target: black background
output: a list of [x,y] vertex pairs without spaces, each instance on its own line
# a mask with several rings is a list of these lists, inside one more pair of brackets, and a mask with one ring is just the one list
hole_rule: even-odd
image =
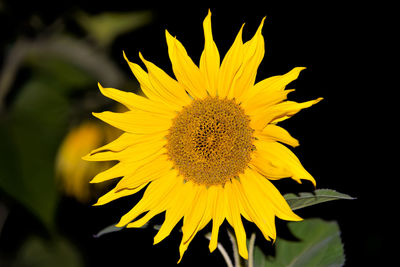
[[[319,217],[329,220],[338,220],[346,256],[346,266],[359,266],[365,263],[380,265],[386,256],[383,229],[389,228],[388,215],[384,208],[389,204],[386,195],[384,156],[374,151],[383,140],[377,136],[382,131],[384,115],[377,115],[383,105],[379,96],[383,93],[388,96],[381,78],[383,65],[377,63],[384,52],[381,41],[384,34],[374,7],[332,3],[309,5],[302,3],[295,5],[290,4],[254,6],[245,6],[243,2],[236,8],[233,3],[222,8],[211,8],[214,39],[222,56],[228,50],[241,26],[245,21],[244,40],[250,39],[263,17],[267,17],[263,31],[266,44],[266,54],[258,72],[257,80],[285,73],[297,66],[308,67],[290,87],[298,89],[288,97],[292,100],[301,101],[324,97],[322,102],[300,113],[282,125],[301,143],[300,147],[294,149],[304,166],[317,179],[317,188],[331,188],[357,198],[357,200],[331,202],[308,208],[297,212],[304,218]],[[83,207],[70,199],[63,199],[57,218],[61,233],[72,239],[84,256],[86,266],[154,266],[158,264],[174,267],[179,257],[178,247],[181,235],[177,229],[158,245],[152,246],[155,229],[130,229],[96,239],[91,236],[105,226],[115,222],[139,199],[139,195],[100,207]],[[141,51],[146,58],[172,74],[164,34],[166,28],[181,41],[195,62],[199,60],[203,45],[202,22],[209,8],[187,7],[152,8],[155,21],[137,31],[119,37],[112,47],[113,59],[129,72],[120,52],[125,51],[132,62],[139,62],[138,52]],[[134,2],[81,3],[76,0],[68,3],[34,4],[13,2],[7,3],[8,16],[2,18],[2,50],[14,40],[18,33],[28,36],[36,34],[26,25],[31,14],[36,13],[49,24],[60,17],[66,16],[78,8],[94,14],[106,11],[127,11],[139,9]],[[0,248],[6,250],[18,245],[19,240],[30,230],[46,234],[37,221],[23,211],[13,210],[5,226],[3,235],[0,239]],[[180,266],[223,266],[224,262],[217,251],[212,254],[208,253],[208,241],[202,237],[204,230],[192,242],[185,254]],[[283,191],[312,191],[311,184],[296,185],[293,181],[281,181],[274,184]],[[16,224],[29,225],[18,232],[19,236],[6,231]],[[278,234],[286,232],[285,223],[277,221]],[[220,241],[230,247],[225,231],[221,230]],[[256,229],[251,223],[244,223],[248,234]],[[269,242],[263,242],[260,236],[257,245],[270,246]],[[162,223],[162,215],[155,218],[155,223]],[[72,23],[70,29],[79,32]]]

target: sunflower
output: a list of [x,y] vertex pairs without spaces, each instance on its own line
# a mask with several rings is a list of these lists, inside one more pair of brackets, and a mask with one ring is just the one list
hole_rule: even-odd
[[166,39],[169,55],[176,80],[138,53],[148,72],[138,65],[129,61],[124,52],[124,57],[140,85],[145,97],[111,88],[104,88],[99,84],[102,94],[125,105],[130,110],[124,113],[101,112],[93,115],[105,122],[124,131],[122,135],[114,141],[91,152],[83,158],[90,161],[120,161],[116,165],[94,177],[91,183],[97,183],[116,178],[122,177],[112,190],[100,198],[95,205],[102,205],[119,198],[136,193],[146,188],[142,199],[120,220],[116,227],[141,227],[156,215],[165,212],[165,219],[154,239],[154,245],[168,236],[179,221],[183,218],[180,260],[196,233],[212,221],[212,229],[209,248],[212,253],[217,246],[219,228],[225,219],[233,228],[237,241],[239,254],[247,260],[246,235],[241,216],[257,225],[266,240],[276,240],[275,217],[290,221],[300,221],[300,217],[293,213],[286,201],[270,181],[289,177],[300,183],[305,179],[316,185],[315,180],[304,168],[296,156],[284,144],[294,147],[299,145],[298,141],[276,123],[291,117],[301,110],[319,102],[322,98],[300,103],[285,100],[292,90],[285,90],[286,85],[295,80],[304,67],[297,67],[283,75],[270,77],[255,84],[257,69],[264,55],[264,40],[262,34],[264,18],[253,37],[247,43],[242,41],[242,26],[231,47],[220,64],[220,56],[212,35],[210,10],[203,22],[205,43],[198,67],[189,57],[183,45],[166,30]]
[[[90,122],[83,122],[83,123],[74,128],[68,133],[60,146],[56,160],[55,168],[57,180],[61,189],[66,195],[71,196],[83,203],[87,203],[91,197],[91,188],[88,182],[97,172],[107,169],[103,167],[104,163],[91,164],[78,159],[100,145],[104,144],[103,140],[104,130],[102,126],[96,123]],[[85,143],[81,141],[85,139]]]

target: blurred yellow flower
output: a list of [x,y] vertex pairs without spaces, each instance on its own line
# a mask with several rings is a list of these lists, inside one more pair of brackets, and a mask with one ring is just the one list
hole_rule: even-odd
[[106,169],[113,165],[109,162],[100,162],[95,164],[91,164],[81,159],[81,157],[85,155],[95,148],[105,144],[116,138],[120,132],[120,131],[114,128],[105,126],[96,122],[86,121],[70,130],[60,146],[56,160],[56,176],[62,191],[67,195],[75,198],[82,203],[86,203],[94,197],[94,190],[93,185],[89,184],[90,179],[97,173]]
[[101,161],[118,160],[118,164],[94,177],[91,183],[98,183],[122,176],[116,187],[99,199],[96,205],[101,205],[122,197],[134,194],[147,186],[142,199],[135,207],[122,217],[117,227],[141,227],[156,215],[165,212],[165,220],[154,240],[155,244],[167,237],[178,222],[183,218],[183,235],[180,247],[180,260],[196,234],[212,220],[212,230],[209,247],[211,252],[216,249],[219,229],[225,219],[233,227],[237,240],[239,254],[247,260],[246,235],[241,216],[256,224],[268,241],[276,238],[275,217],[291,221],[302,220],[291,209],[283,197],[270,181],[290,177],[299,183],[304,179],[316,183],[313,177],[304,169],[299,160],[283,143],[296,147],[299,142],[276,123],[286,120],[301,110],[319,102],[321,98],[301,103],[286,100],[291,90],[285,90],[286,85],[295,80],[304,68],[298,67],[283,75],[268,78],[255,84],[257,69],[264,56],[264,40],[262,35],[263,19],[253,38],[246,43],[242,42],[242,27],[221,64],[218,49],[213,40],[210,11],[203,23],[205,43],[198,67],[188,55],[183,45],[166,31],[168,50],[176,80],[139,54],[148,72],[125,57],[133,73],[137,78],[146,97],[110,88],[99,87],[104,95],[125,105],[130,111],[123,113],[104,112],[93,114],[98,118],[124,131],[121,137],[109,144],[91,152],[84,159],[91,161]]

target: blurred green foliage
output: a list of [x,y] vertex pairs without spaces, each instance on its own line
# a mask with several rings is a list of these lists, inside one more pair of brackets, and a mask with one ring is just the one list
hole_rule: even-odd
[[[2,115],[0,119],[0,137],[2,141],[0,145],[0,189],[28,209],[35,215],[50,229],[54,228],[54,216],[59,197],[54,177],[54,162],[59,144],[66,133],[72,121],[79,119],[72,116],[87,116],[87,114],[78,114],[79,110],[87,112],[84,105],[90,105],[89,109],[103,103],[83,96],[77,105],[70,99],[75,91],[96,91],[96,85],[99,80],[117,85],[123,84],[127,79],[108,55],[108,51],[98,46],[107,47],[121,34],[129,32],[150,22],[152,12],[146,11],[139,12],[110,13],[103,13],[96,15],[89,15],[82,12],[76,12],[75,19],[89,35],[96,37],[91,42],[75,37],[60,27],[49,34],[32,39],[25,39],[21,37],[8,52],[1,76],[3,80],[1,90]],[[29,70],[29,77],[17,82],[18,88],[14,84],[18,79],[20,69]],[[11,92],[15,97],[6,106],[5,99]]]
[[21,88],[21,92],[16,99],[8,118],[1,123],[2,143],[1,152],[1,175],[0,185],[3,190],[38,216],[46,226],[52,228],[54,214],[58,199],[53,173],[54,169],[54,159],[60,140],[67,128],[67,115],[68,103],[61,93],[39,80],[32,80],[25,83]]
[[136,12],[113,13],[109,12],[103,13],[96,15],[91,16],[83,12],[80,12],[77,17],[79,23],[86,31],[90,33],[92,37],[96,39],[99,45],[104,46],[108,46],[112,43],[115,38],[121,34],[129,32],[146,24],[150,22],[152,14],[150,11],[138,11]]
[[[128,79],[125,75],[109,57],[109,47],[119,35],[130,32],[150,22],[152,13],[147,11],[139,12],[109,13],[91,15],[78,11],[72,16],[89,38],[79,37],[65,28],[61,19],[45,28],[34,37],[19,36],[6,52],[0,76],[0,192],[7,200],[21,205],[42,223],[51,235],[51,239],[45,240],[39,237],[27,238],[17,254],[18,259],[13,266],[81,266],[81,258],[76,250],[68,241],[58,236],[54,218],[62,195],[55,177],[55,160],[60,143],[72,125],[78,123],[82,118],[90,116],[92,110],[105,104],[104,100],[97,99],[97,82],[100,81],[118,86],[128,83]],[[39,18],[32,13],[32,18],[37,22]],[[4,260],[0,259],[1,265]]]
[[61,237],[56,237],[52,240],[47,240],[37,236],[29,236],[24,243],[18,253],[18,257],[14,262],[9,264],[10,267],[52,267],[56,266],[61,267],[80,267],[84,266],[82,258],[77,250],[71,242]]

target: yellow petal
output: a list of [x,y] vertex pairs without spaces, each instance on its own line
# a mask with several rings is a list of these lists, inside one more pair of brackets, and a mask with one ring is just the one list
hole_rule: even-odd
[[[269,159],[272,165],[282,169],[286,170],[290,173],[290,177],[300,184],[302,179],[311,181],[315,187],[316,186],[316,182],[314,178],[306,171],[298,159],[293,152],[283,145],[277,142],[272,142],[261,140],[256,140],[254,143],[259,154],[256,155],[261,155],[265,158]],[[252,160],[252,164],[260,169],[260,163]]]
[[123,150],[129,147],[137,144],[140,143],[158,139],[159,140],[163,139],[166,135],[163,133],[154,134],[150,135],[141,135],[124,132],[123,134],[113,141],[103,146],[93,150],[88,154],[90,155],[103,151],[107,151],[107,150],[115,152],[118,152]]
[[288,131],[287,131],[281,127],[274,124],[268,124],[257,137],[257,138],[262,139],[268,141],[278,141],[289,145],[293,147],[295,147],[299,146],[299,144],[298,140],[294,138],[290,135]]
[[213,215],[213,209],[216,198],[217,193],[216,186],[212,186],[208,188],[207,189],[207,202],[203,217],[202,218],[199,225],[199,230],[203,229],[210,221],[212,219]]
[[178,81],[182,84],[192,97],[201,99],[207,96],[206,86],[206,82],[198,67],[194,64],[192,60],[188,55],[185,49],[181,43],[173,37],[166,30],[166,38],[168,47],[168,51],[169,55],[171,61],[174,74]]
[[252,179],[247,179],[246,181],[242,181],[243,186],[247,191],[247,195],[253,194],[258,197],[258,201],[259,207],[263,206],[271,211],[275,215],[280,218],[284,220],[295,221],[299,221],[303,219],[294,213],[281,194],[271,182],[267,179],[261,175],[256,172],[252,171],[248,173]]
[[278,104],[286,100],[289,93],[290,93],[296,90],[292,89],[291,90],[279,91],[266,91],[258,94],[257,97],[258,98],[254,98],[250,101],[244,102],[242,102],[241,106],[245,109],[247,114],[251,116],[256,116],[261,113],[264,113],[268,108]]
[[[324,99],[321,97],[316,99],[300,103],[299,103],[292,101],[288,101],[281,103],[281,105],[276,109],[278,110],[277,114],[271,122],[272,123],[277,123],[291,117],[296,114],[301,110],[305,108],[311,107],[311,106],[320,102],[320,101]],[[283,115],[282,113],[283,110]]]
[[108,151],[100,152],[93,154],[86,155],[83,159],[89,161],[111,161],[115,160],[120,161],[124,161],[127,163],[135,162],[136,161],[143,160],[152,156],[157,156],[162,154],[166,152],[163,148],[165,145],[165,140],[159,140],[155,139],[150,141],[139,143],[133,146],[131,146],[124,150],[118,152]]
[[93,113],[94,116],[113,126],[122,130],[126,132],[137,134],[148,134],[164,132],[168,130],[172,124],[172,120],[161,116],[157,116],[156,114],[147,112],[140,110],[133,110],[122,113],[116,113],[107,111],[100,113]]
[[[158,214],[166,210],[169,202],[168,200],[174,192],[175,188],[171,187],[167,187],[167,191],[166,189],[161,197],[164,199],[158,199],[158,201],[154,201],[152,205],[147,207],[148,212],[142,217],[141,218],[130,223],[125,227],[130,228],[137,228],[141,227],[146,224],[149,220]],[[172,174],[171,178],[175,180],[170,184],[174,185],[175,182],[176,184],[176,174]]]
[[164,201],[160,201],[142,217],[141,218],[130,223],[125,226],[128,228],[140,228],[144,226],[150,220],[155,216],[159,214],[164,211],[165,211],[166,206],[166,202]]
[[232,194],[236,196],[237,196],[237,205],[239,209],[239,212],[247,221],[254,222],[253,218],[254,218],[251,213],[251,209],[249,209],[246,205],[248,204],[245,199],[246,198],[242,199],[239,195],[244,194],[239,180],[241,178],[231,179],[232,187]]
[[209,248],[210,252],[212,252],[217,248],[218,242],[218,237],[219,229],[224,220],[226,216],[226,209],[225,202],[224,189],[220,186],[212,186],[208,189],[214,191],[209,193],[214,195],[213,196],[211,200],[210,199],[212,206],[212,210],[211,211],[213,220],[212,225],[212,231],[210,240],[209,244]]
[[178,107],[176,105],[167,101],[157,92],[153,86],[150,81],[149,76],[138,64],[133,63],[128,60],[124,52],[123,55],[129,66],[132,72],[138,81],[143,92],[149,99],[153,101],[158,103],[163,106],[172,110],[174,110]]
[[245,99],[243,99],[243,103],[249,105],[247,106],[252,106],[253,102],[258,100],[262,96],[268,94],[266,93],[282,92],[288,84],[292,82],[293,80],[297,79],[301,71],[305,69],[305,67],[296,67],[287,73],[283,75],[273,76],[265,79],[259,82],[252,87],[248,92]]
[[[171,196],[168,196],[171,192],[179,183],[179,179],[177,179],[177,171],[169,171],[165,176],[150,183],[145,192],[141,200],[137,203],[135,207],[122,217],[116,227],[122,227],[126,225],[131,222],[144,212],[150,210],[159,204],[160,202],[169,200]],[[122,192],[126,190],[120,191]]]
[[122,178],[117,185],[116,188],[118,190],[134,188],[141,185],[141,184],[150,182],[163,176],[165,176],[165,173],[169,172],[173,166],[171,161],[169,161],[166,155],[162,155],[136,169],[133,173]]
[[233,86],[233,90],[231,92],[233,93],[232,97],[236,98],[240,102],[245,99],[248,92],[253,86],[255,81],[258,68],[264,56],[265,52],[265,48],[264,39],[261,32],[264,24],[265,16],[261,22],[259,27],[253,38],[249,41],[244,44],[243,48],[244,52],[243,59],[243,63],[239,71],[239,75]]
[[206,208],[207,200],[207,191],[206,186],[196,185],[196,194],[191,205],[191,209],[189,209],[188,213],[184,217],[182,229],[183,233],[182,242],[186,243],[198,227],[203,216]]
[[235,234],[238,246],[239,253],[244,259],[248,259],[248,254],[246,242],[246,235],[241,218],[239,207],[239,203],[237,201],[237,196],[233,194],[232,188],[232,184],[229,182],[227,182],[224,189],[226,193],[225,194],[225,203],[227,207],[227,219],[234,229]]
[[260,153],[254,153],[254,157],[249,164],[249,166],[255,170],[256,170],[266,177],[271,180],[279,180],[281,179],[290,177],[292,173],[286,168],[283,164],[277,165],[270,160],[267,156]]
[[131,161],[133,160],[120,162],[112,167],[104,171],[97,174],[90,182],[91,183],[99,183],[113,179],[125,176],[130,176],[139,168],[147,164],[149,164],[156,159],[160,157],[164,157],[163,152],[161,153],[155,153],[149,156],[142,159]]
[[154,64],[144,59],[141,53],[138,53],[141,59],[147,68],[150,82],[159,95],[166,101],[171,104],[174,103],[177,107],[178,112],[182,106],[188,105],[191,101],[189,96],[184,89],[178,82],[173,79],[161,69]]
[[[167,207],[169,202],[169,198],[175,193],[174,183],[175,185],[178,181],[177,180],[177,173],[173,172],[174,173],[166,174],[166,176],[171,178],[173,180],[168,180],[168,178],[164,179],[166,180],[160,182],[166,183],[167,181],[171,185],[165,184],[163,187],[163,183],[158,183],[154,185],[157,186],[164,190],[162,194],[158,200],[153,202],[153,205],[147,207],[148,211],[144,216],[139,219],[128,224],[126,227],[131,228],[136,228],[141,227],[145,224],[152,218],[158,214],[166,210]],[[159,196],[155,196],[156,199]]]
[[237,35],[235,40],[231,47],[223,59],[219,73],[217,90],[218,94],[221,98],[227,97],[231,89],[232,84],[238,74],[238,70],[239,70],[242,64],[243,58],[243,48],[242,33],[244,25],[243,24]]
[[142,184],[142,185],[133,189],[132,189],[121,190],[117,191],[116,188],[113,189],[98,199],[97,203],[93,204],[96,206],[103,205],[108,203],[119,198],[134,194],[138,192],[146,186],[148,184]]
[[207,85],[207,90],[211,96],[216,96],[217,92],[217,81],[220,63],[220,58],[218,49],[213,39],[212,33],[211,20],[211,14],[210,9],[206,18],[204,19],[203,24],[204,33],[205,41],[204,49],[200,59],[200,70],[203,75],[206,79]]
[[[208,201],[207,203],[208,191],[205,186],[195,185],[198,187],[196,191],[196,195],[191,203],[191,207],[188,211],[188,213],[184,215],[182,230],[183,234],[181,242],[179,249],[180,253],[180,258],[178,264],[182,258],[184,253],[197,232],[206,225],[205,213],[207,208]],[[208,222],[210,219],[208,217]]]
[[172,230],[175,226],[188,211],[195,195],[196,195],[196,191],[199,188],[193,184],[194,183],[189,181],[184,184],[182,183],[176,191],[175,197],[171,201],[168,206],[166,211],[165,220],[157,234],[154,238],[154,244],[156,244],[163,240],[167,236],[168,236]]
[[161,116],[168,116],[170,117],[175,115],[174,111],[169,109],[164,106],[164,107],[158,103],[150,100],[151,99],[146,98],[130,92],[126,92],[111,88],[103,88],[100,83],[98,83],[99,89],[103,95],[121,103],[131,110],[138,109],[152,113],[156,113]]
[[121,177],[125,175],[126,173],[127,167],[126,165],[122,163],[119,163],[104,171],[97,174],[90,182],[91,183],[100,183],[109,180]]
[[123,134],[113,141],[105,145],[93,150],[89,153],[89,155],[92,154],[102,151],[109,150],[116,151],[120,151],[130,146],[132,141],[137,135],[135,135],[128,133],[123,133]]
[[[271,240],[271,238],[275,238],[275,225],[274,223],[275,217],[272,212],[266,213],[261,209],[260,209],[256,203],[254,203],[254,199],[257,197],[257,193],[254,188],[248,196],[242,184],[238,180],[234,179],[232,182],[234,194],[238,197],[238,200],[246,213],[247,213],[251,220],[250,221],[254,222],[261,231],[266,239],[267,241]],[[240,176],[240,180],[247,179],[253,179],[247,173],[252,170],[248,169]]]
[[324,98],[317,98],[317,99],[299,103],[292,101],[286,101],[270,107],[268,107],[264,110],[260,109],[258,113],[251,116],[250,126],[254,129],[261,130],[265,128],[269,123],[276,123],[291,117],[297,113],[301,110],[309,107],[321,101]]

